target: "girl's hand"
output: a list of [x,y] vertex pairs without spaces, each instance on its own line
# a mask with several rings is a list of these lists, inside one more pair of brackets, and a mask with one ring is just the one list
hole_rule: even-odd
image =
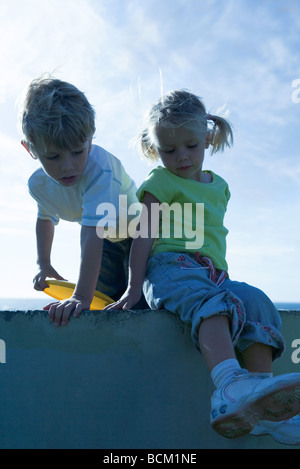
[[49,278],[54,278],[57,280],[67,280],[60,276],[54,268],[49,264],[48,264],[46,265],[41,266],[39,271],[36,275],[33,280],[33,285],[35,290],[42,291],[49,286],[44,279]]
[[118,309],[128,310],[134,306],[136,304],[137,304],[141,297],[141,290],[128,287],[127,289],[120,299],[114,303],[111,304],[105,307],[104,310],[120,310]]
[[68,299],[62,301],[50,303],[43,308],[43,310],[49,310],[49,318],[51,322],[54,322],[54,326],[67,325],[71,314],[73,313],[73,317],[78,317],[80,313],[84,310],[89,310],[90,306],[90,301],[84,298],[80,298],[74,295]]

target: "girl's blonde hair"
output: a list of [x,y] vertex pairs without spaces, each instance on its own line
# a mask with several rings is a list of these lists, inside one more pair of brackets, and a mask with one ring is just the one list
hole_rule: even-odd
[[83,92],[71,84],[52,77],[42,77],[32,81],[29,85],[24,99],[20,119],[21,128],[28,146],[31,151],[38,156],[40,152],[45,152],[50,147],[62,150],[69,150],[80,146],[87,140],[93,137],[95,130],[95,112]]
[[[159,158],[155,147],[154,140],[155,131],[158,126],[162,126],[174,128],[183,126],[192,130],[203,132],[204,138],[209,130],[210,134],[212,148],[211,153],[224,150],[226,146],[230,146],[233,142],[233,135],[231,125],[226,119],[216,115],[207,114],[204,104],[200,98],[186,90],[176,90],[170,92],[155,103],[145,117],[145,121],[144,128],[137,138],[137,142],[140,150],[145,157],[156,162]],[[207,128],[209,123],[212,123],[212,129]]]

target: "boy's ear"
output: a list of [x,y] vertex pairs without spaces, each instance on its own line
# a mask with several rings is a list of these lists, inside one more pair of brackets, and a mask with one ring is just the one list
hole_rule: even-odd
[[39,159],[34,155],[33,155],[28,146],[25,140],[23,140],[22,139],[21,144],[27,151],[33,159]]

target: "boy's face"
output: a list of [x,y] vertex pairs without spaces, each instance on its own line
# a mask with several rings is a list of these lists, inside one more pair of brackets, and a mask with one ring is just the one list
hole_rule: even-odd
[[71,186],[79,181],[85,169],[91,147],[92,141],[88,140],[80,146],[66,151],[58,151],[54,148],[48,148],[46,153],[38,155],[38,158],[45,172],[53,179],[63,186]]

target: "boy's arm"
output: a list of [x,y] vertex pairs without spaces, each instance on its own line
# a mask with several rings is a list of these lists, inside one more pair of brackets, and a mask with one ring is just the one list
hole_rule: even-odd
[[37,255],[37,263],[39,267],[39,270],[33,280],[34,287],[36,290],[43,291],[48,286],[45,280],[48,277],[54,278],[58,280],[64,280],[51,265],[51,260],[50,262],[52,244],[54,236],[54,227],[53,223],[49,220],[44,220],[38,218],[36,224]]
[[81,231],[81,259],[79,276],[74,293],[70,298],[62,301],[48,304],[43,308],[49,310],[49,317],[51,321],[54,321],[55,325],[66,325],[72,312],[74,317],[78,316],[82,310],[89,309],[93,298],[100,269],[103,246],[103,238],[98,237],[95,226],[82,226]]
[[73,296],[80,299],[81,298],[85,301],[91,303],[94,295],[100,269],[103,247],[103,237],[98,237],[99,231],[97,227],[98,235],[95,226],[82,226],[81,231],[81,259],[79,277]]
[[104,308],[105,310],[124,309],[129,309],[137,303],[141,297],[143,284],[145,276],[148,258],[149,258],[154,241],[155,240],[159,225],[159,219],[154,218],[152,217],[151,206],[154,202],[156,204],[160,202],[152,194],[145,192],[143,200],[143,205],[139,225],[139,232],[148,233],[148,237],[136,237],[132,243],[129,262],[129,274],[128,287],[120,300]]

